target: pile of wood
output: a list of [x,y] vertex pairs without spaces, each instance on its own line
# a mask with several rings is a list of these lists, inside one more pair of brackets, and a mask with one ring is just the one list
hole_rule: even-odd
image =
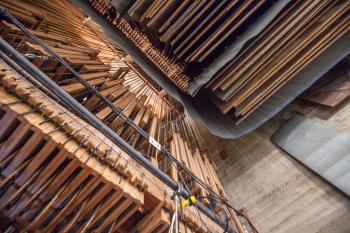
[[[185,92],[193,77],[199,73],[210,62],[217,56],[217,51],[222,49],[234,40],[243,32],[245,28],[254,22],[259,15],[266,11],[271,4],[269,1],[239,1],[235,0],[229,1],[152,1],[138,0],[128,4],[127,15],[121,18],[116,15],[117,21],[116,26],[147,55],[167,76]],[[102,15],[110,19],[111,11],[121,11],[121,9],[116,9],[110,4],[111,0],[91,0],[91,5]],[[185,71],[189,76],[181,74]],[[192,63],[196,66],[187,65]],[[185,64],[182,66],[175,64]],[[167,66],[171,69],[169,72]],[[124,18],[128,19],[128,23]]]
[[[121,69],[111,72],[111,67],[105,64],[97,57],[98,51],[82,46],[63,45],[58,43],[56,38],[56,42],[50,41],[51,48],[79,73],[81,77],[87,81],[92,86],[99,90],[101,95],[106,97],[128,117],[136,119],[147,130],[153,127],[151,121],[154,115],[149,107],[143,106],[147,98],[139,97],[129,91],[129,89],[124,83],[124,77],[130,71],[127,69]],[[48,54],[44,49],[37,45],[27,42],[23,42],[19,49],[16,37],[12,37],[12,35],[18,36],[19,32],[17,27],[4,21],[0,23],[4,39],[12,40],[12,44],[25,54],[34,54],[30,59],[34,64],[55,81],[67,92],[73,96],[100,119],[121,135],[127,140],[135,139],[126,123],[118,118],[116,114],[112,112],[112,109],[102,104],[100,99],[89,92],[84,85],[77,81],[69,71],[62,65]]]
[[154,1],[150,2],[143,0],[137,0],[128,11],[129,16],[148,31],[145,31],[157,46],[166,50],[169,54],[173,54],[178,58],[188,63],[193,62],[203,62],[212,54],[215,49],[223,45],[226,39],[235,34],[237,30],[249,20],[251,16],[259,10],[263,6],[266,1],[239,1],[235,0],[229,1]]
[[318,104],[329,107],[336,107],[340,105],[350,98],[350,56],[348,56],[324,75],[314,84],[306,91],[301,95],[302,99]]
[[137,29],[132,28],[130,24],[124,19],[120,19],[118,24],[116,26],[119,30],[125,34],[139,49],[143,51],[148,58],[168,77],[183,91],[186,91],[191,80],[184,72],[183,67],[181,66],[173,59],[168,58],[165,54],[161,52],[157,49],[149,42],[148,38],[143,36]]
[[[9,0],[4,0],[0,4],[7,9],[28,28],[32,30],[31,32],[45,40],[45,36],[50,41],[56,41],[61,44],[88,47],[99,51],[98,57],[106,64],[110,65],[112,70],[118,69],[114,61],[128,57],[122,50],[117,47],[112,45],[99,26],[83,13],[75,8],[72,4],[67,5],[63,2],[58,3],[50,1],[31,1],[30,4],[25,1],[18,1],[14,2]],[[138,69],[147,80],[149,82],[158,89],[160,88],[157,84],[150,79],[134,62],[129,62],[129,65]],[[25,41],[28,38],[24,37]]]
[[[245,45],[237,55],[223,66],[207,83],[205,93],[224,114],[229,114],[238,124],[248,117],[258,108],[341,36],[349,30],[349,2],[340,0],[332,1],[292,1],[285,6],[273,20]],[[258,23],[259,16],[265,13],[273,4],[269,1],[152,1],[138,0],[127,5],[126,16],[119,18],[120,30],[126,31],[127,37],[136,44],[140,44],[143,38],[150,41],[152,45],[162,51],[170,58],[176,58],[176,62],[184,65],[183,70],[192,78],[183,86],[177,79],[165,74],[185,91],[188,83],[194,81],[196,76],[215,59],[220,59],[219,55],[224,52],[225,48],[235,43],[237,37],[249,30],[250,26]],[[107,16],[113,7],[108,0],[95,0],[91,3],[100,13]],[[147,41],[143,46],[139,46],[146,54],[150,54]]]
[[223,113],[227,113],[232,110],[235,118],[239,123],[248,116],[301,70],[311,62],[329,46],[349,29],[350,19],[349,11],[350,7],[350,1],[304,1],[300,2],[296,2],[280,15],[261,33],[237,56],[218,72],[207,86],[207,89],[213,92],[213,100]]
[[149,59],[175,84],[183,91],[187,91],[186,90],[191,80],[191,78],[184,73],[184,67],[178,63],[175,59],[168,57],[164,52],[154,46],[150,41],[148,37],[144,35],[141,31],[136,28],[132,27],[130,23],[123,18],[121,18],[116,15],[111,19],[109,13],[110,9],[114,9],[109,0],[91,0],[90,2],[92,7],[93,7],[102,15],[103,15],[114,25],[141,50],[142,50]]
[[[51,49],[59,55],[71,66],[92,86],[113,103],[113,105],[122,111],[124,115],[134,121],[136,125],[143,129],[153,138],[165,146],[164,130],[161,129],[165,119],[161,120],[168,112],[174,110],[166,110],[170,106],[154,98],[154,92],[145,91],[145,86],[143,80],[129,75],[133,71],[127,66],[119,66],[120,61],[115,63],[119,69],[111,70],[111,65],[103,63],[99,57],[100,51],[80,45],[72,44],[68,41],[63,41],[60,37],[56,37],[54,42],[47,34],[33,30],[32,32],[41,39],[43,39],[50,45]],[[24,54],[28,55],[30,60],[39,68],[56,82],[67,92],[77,99],[83,105],[97,117],[118,134],[126,141],[148,157],[158,166],[158,156],[159,152],[142,137],[130,126],[115,113],[112,108],[103,103],[100,98],[90,93],[84,85],[79,82],[67,69],[56,60],[46,51],[38,45],[27,41],[23,41],[19,35],[24,34],[14,25],[1,20],[0,26],[3,37],[12,43],[11,44]]]
[[[174,207],[169,195],[164,193],[166,186],[97,130],[30,84],[24,81],[28,74],[12,72],[8,66],[1,64],[0,103],[0,214],[6,219],[5,230],[10,226],[27,231],[38,231],[55,232],[59,231],[134,232],[164,232],[168,230]],[[209,155],[193,147],[195,139],[188,135],[189,129],[181,131],[184,135],[174,132],[169,133],[168,128],[164,126],[171,117],[179,115],[162,97],[154,88],[148,88],[144,79],[138,78],[132,68],[127,65],[120,65],[122,54],[102,40],[98,41],[101,35],[94,32],[95,28],[84,29],[78,38],[76,34],[86,18],[68,14],[76,9],[68,2],[64,1],[55,4],[48,0],[36,1],[34,5],[28,4],[11,4],[7,0],[3,3],[11,5],[10,12],[17,11],[23,14],[28,10],[32,14],[37,11],[42,13],[43,24],[39,27],[32,27],[31,32],[44,42],[78,72],[81,77],[103,96],[107,98],[126,116],[161,144],[170,148],[178,159],[214,191],[226,198],[215,170],[215,166]],[[61,64],[14,25],[5,21],[0,21],[0,35],[22,53],[35,65],[98,118],[157,166],[166,171],[165,167],[171,167],[174,172],[170,175],[175,179],[181,174],[195,195],[206,195],[205,189],[194,182],[191,177],[168,160],[162,165],[165,157],[98,97],[94,95],[83,85]],[[199,218],[197,212],[185,211],[180,227],[185,232],[208,232]],[[212,232],[222,231],[219,227],[202,214],[201,218],[209,225]],[[60,25],[55,20],[61,11],[65,18]],[[72,23],[70,32],[64,33],[67,29],[69,22],[77,22],[81,19],[80,24]],[[96,48],[93,44],[103,43],[104,47]],[[22,17],[21,22],[26,23],[28,19]],[[168,138],[176,138],[173,142]],[[208,201],[202,201],[209,206]]]
[[[145,90],[144,81],[131,75],[132,70],[126,65],[121,65],[121,61],[115,61],[114,66],[119,69],[111,70],[111,65],[104,63],[100,57],[100,50],[70,42],[69,38],[64,40],[56,35],[53,41],[51,34],[35,30],[30,31],[50,45],[50,48],[63,58],[72,67],[92,86],[103,96],[109,99],[113,105],[122,111],[124,115],[134,121],[134,123],[144,130],[153,138],[164,145],[173,137],[172,133],[168,133],[169,129],[162,126],[167,123],[168,113],[172,113],[177,114],[165,103],[153,98],[155,94],[147,89]],[[79,82],[69,71],[40,46],[26,40],[19,36],[24,34],[16,26],[5,21],[0,21],[0,27],[2,36],[10,42],[15,47],[29,58],[33,63],[62,87],[65,91],[73,96],[99,119],[113,130],[131,145],[144,154],[158,166],[159,161],[162,159],[162,155],[130,126],[123,120],[108,106],[98,97],[90,93],[84,85]],[[190,135],[190,124],[186,124],[181,130],[182,137],[191,144],[191,150],[187,148],[188,157],[194,157],[199,156],[205,164],[207,155],[200,155],[198,149],[194,144],[196,139],[199,135]],[[214,185],[214,182],[209,181],[202,176],[202,180],[212,186],[218,194],[224,194],[221,185]],[[191,164],[179,159],[191,170]],[[183,122],[177,125],[183,126]],[[187,120],[181,118],[181,121]]]

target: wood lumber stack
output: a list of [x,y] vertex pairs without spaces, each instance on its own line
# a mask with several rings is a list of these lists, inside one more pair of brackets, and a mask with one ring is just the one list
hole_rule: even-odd
[[231,111],[238,123],[247,117],[258,107],[320,54],[329,46],[349,29],[350,15],[349,11],[350,5],[349,1],[304,1],[295,3],[276,19],[237,56],[223,67],[207,85],[207,89],[213,92],[213,100],[223,113],[228,113]]
[[[1,65],[0,105],[1,137],[0,150],[6,151],[0,158],[0,184],[1,214],[9,221],[4,226],[21,223],[18,228],[28,231],[43,231],[50,232],[65,231],[128,232],[133,229],[142,229],[142,232],[164,232],[169,228],[169,220],[175,209],[167,204],[172,202],[161,190],[166,188],[164,184],[146,170],[97,130],[93,128],[80,118],[26,82],[22,76],[11,71],[7,65]],[[150,88],[146,79],[139,78],[134,70],[126,64],[120,65],[123,54],[110,45],[98,40],[101,36],[98,29],[89,23],[89,29],[83,28],[80,35],[76,34],[84,23],[68,2],[57,3],[41,0],[29,5],[24,4],[30,12],[42,12],[43,25],[31,28],[31,32],[44,42],[78,72],[81,77],[103,96],[107,98],[127,117],[164,146],[169,136],[165,125],[170,118],[180,114],[167,102],[162,99],[165,95],[154,87]],[[13,24],[1,20],[0,25],[0,34],[35,65],[98,118],[156,165],[162,169],[161,160],[165,158],[156,149],[98,97],[94,95],[45,50],[36,44]],[[201,177],[202,181],[214,187],[213,191],[222,196],[223,191],[216,174],[214,165],[208,156],[192,149],[195,139],[178,134],[177,138],[185,150],[179,156],[195,161],[196,167],[188,161],[185,165],[191,170],[197,169],[194,173],[198,175],[200,163],[207,169],[207,177]],[[208,232],[196,214],[185,214],[180,227],[187,232]],[[219,227],[204,216],[202,216],[215,232],[219,231]],[[141,221],[154,213],[157,217],[155,221]],[[204,194],[203,188],[197,188],[192,191],[197,195]],[[11,6],[20,12],[25,10],[17,3]],[[157,205],[161,205],[161,211],[153,212]],[[61,11],[65,19],[57,19]],[[103,48],[93,46],[99,43],[104,44]],[[189,129],[181,132],[188,135]],[[66,13],[68,8],[73,14]],[[21,22],[28,20],[22,17]],[[107,57],[115,57],[108,61]],[[145,174],[150,180],[144,179]],[[5,0],[5,4],[12,4]]]
[[[119,18],[115,16],[114,19],[110,20],[112,24],[116,26],[126,37],[133,41],[136,46],[145,53],[146,56],[175,84],[183,91],[187,91],[186,90],[191,80],[189,76],[184,73],[184,67],[174,60],[175,59],[170,58],[163,52],[154,46],[146,36],[139,30],[133,27],[129,22],[122,18]],[[111,5],[109,0],[91,0],[90,3],[100,14],[104,15],[108,18],[106,13],[108,9],[114,9]],[[118,19],[118,22],[115,21]]]
[[116,25],[118,29],[122,31],[128,38],[134,42],[137,47],[143,51],[146,55],[163,73],[169,77],[171,81],[179,87],[182,91],[186,91],[191,80],[184,72],[183,67],[181,66],[172,59],[169,58],[163,53],[154,47],[152,45],[147,38],[143,36],[140,32],[132,28],[130,24],[125,20],[121,19],[117,25]]
[[320,78],[320,80],[314,84],[306,91],[301,95],[302,99],[318,104],[329,107],[336,107],[345,101],[350,97],[350,69],[349,56],[342,61]]
[[132,19],[147,29],[147,32],[156,44],[164,47],[178,58],[188,63],[193,62],[203,62],[214,50],[222,45],[224,41],[238,30],[255,12],[259,10],[266,1],[171,1],[157,1],[149,2],[142,0],[138,0],[132,6],[128,12]]
[[[249,34],[250,27],[259,24],[260,17],[277,3],[270,1],[238,1],[234,0],[222,1],[155,1],[135,0],[128,5],[127,14],[118,20],[118,24],[123,25],[121,29],[133,43],[140,44],[144,37],[156,48],[165,53],[169,59],[175,59],[175,63],[182,64],[184,72],[190,78],[187,87],[193,83],[197,85],[196,78],[206,72],[206,67],[219,71],[210,80],[206,79],[206,89],[202,92],[210,98],[223,114],[229,114],[238,125],[243,121],[302,70],[307,66],[340,37],[349,30],[349,2],[340,0],[334,1],[290,1],[273,19],[267,26],[261,27],[259,33],[240,47],[239,36]],[[235,57],[219,62],[221,68],[216,64],[210,66],[215,59],[219,60],[225,49],[233,44],[240,50]],[[111,10],[108,0],[92,1],[92,5],[101,13],[105,6]],[[166,73],[168,78],[172,80],[186,92],[180,82]],[[142,49],[145,54],[152,54],[146,49]],[[148,42],[139,48],[148,47]],[[108,10],[102,13],[108,16]]]
[[31,5],[27,3],[15,2],[3,0],[1,4],[2,6],[11,11],[12,14],[18,19],[24,22],[25,26],[31,29],[38,29],[43,22],[43,17],[47,16],[46,15],[46,12],[37,8],[36,8]]
[[[71,42],[71,38],[68,34],[63,37],[56,34],[52,34],[36,30],[30,31],[48,44],[51,49],[59,55],[80,74],[81,77],[97,90],[105,97],[112,101],[113,105],[122,111],[124,115],[134,121],[137,125],[143,129],[153,138],[165,146],[165,141],[163,126],[167,112],[171,111],[166,103],[163,103],[160,99],[154,98],[155,94],[146,88],[143,81],[129,74],[133,71],[126,66],[120,66],[121,61],[115,62],[115,70],[112,70],[111,63],[106,64],[100,56],[101,50],[96,49],[89,46],[82,46],[86,43]],[[118,134],[126,141],[154,161],[157,166],[160,159],[158,156],[158,151],[143,138],[131,127],[123,120],[109,107],[96,96],[91,94],[86,87],[76,80],[70,72],[46,51],[38,45],[28,39],[22,41],[23,32],[14,25],[1,20],[0,25],[2,36],[21,52],[26,55],[34,64],[55,81],[67,92],[77,99],[83,105],[97,117]],[[55,10],[63,9],[46,1],[40,2],[36,3],[41,6],[47,4]],[[50,28],[50,32],[58,31],[56,25],[47,22],[46,26]],[[191,145],[195,136],[185,138]],[[50,15],[51,11],[45,13],[45,15]],[[84,32],[88,34],[93,34],[90,32]],[[91,38],[87,41],[91,43]]]
[[[257,1],[253,0],[245,1],[239,1],[235,0],[223,1],[216,0],[210,1],[152,1],[138,0],[128,4],[127,15],[122,18],[118,18],[117,26],[121,25],[120,30],[126,34],[128,38],[136,44],[144,38],[146,48],[139,46],[148,57],[154,57],[155,53],[164,54],[171,59],[176,58],[174,61],[178,64],[183,64],[184,72],[189,76],[173,76],[169,73],[165,73],[170,79],[185,91],[188,84],[196,76],[218,56],[218,52],[220,52],[246,30],[252,23],[272,5],[271,1]],[[100,14],[109,17],[110,9],[114,9],[109,0],[91,0],[91,4]],[[120,14],[123,9],[116,9]],[[155,48],[149,49],[152,45]]]

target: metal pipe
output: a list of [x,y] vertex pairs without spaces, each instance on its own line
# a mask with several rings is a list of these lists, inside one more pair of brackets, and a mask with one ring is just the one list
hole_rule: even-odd
[[[2,38],[0,38],[0,50],[12,59],[44,86],[56,94],[59,99],[67,106],[72,109],[94,127],[108,137],[113,142],[120,147],[134,159],[136,160],[154,175],[175,191],[178,190],[178,183],[173,180],[165,173],[155,166],[113,131],[98,119],[71,96],[35,66]],[[223,228],[227,227],[225,222],[203,204],[198,201],[196,204],[199,210]],[[189,194],[186,190],[181,190],[181,195],[185,198],[189,198]],[[229,232],[236,232],[230,227]]]

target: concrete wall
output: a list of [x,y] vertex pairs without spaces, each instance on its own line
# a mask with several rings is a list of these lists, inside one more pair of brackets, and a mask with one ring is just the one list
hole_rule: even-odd
[[[252,221],[260,233],[311,233],[316,232],[321,233],[350,233],[350,198],[338,190],[333,186],[270,142],[269,138],[279,127],[284,121],[297,112],[301,112],[308,116],[321,121],[337,129],[350,131],[350,100],[338,108],[332,110],[298,100],[273,119],[254,132],[235,140],[223,140],[206,135],[206,140],[218,166],[219,174],[227,193],[230,197],[232,205],[238,208],[245,207],[252,217]],[[219,154],[223,149],[228,155],[226,159],[222,159]]]

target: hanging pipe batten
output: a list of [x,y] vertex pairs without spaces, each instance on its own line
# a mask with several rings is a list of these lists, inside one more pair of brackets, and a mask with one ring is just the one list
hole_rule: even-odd
[[[134,159],[136,160],[154,175],[162,181],[174,191],[178,190],[178,183],[173,180],[166,174],[155,166],[113,131],[98,119],[71,96],[67,93],[64,90],[48,77],[39,69],[35,66],[26,58],[2,38],[0,38],[0,50],[16,62],[21,68],[25,70],[44,86],[53,92],[62,103],[72,109],[91,125],[108,137],[111,141],[117,145],[127,153]],[[199,210],[224,229],[226,226],[226,222],[225,222],[203,204],[198,201],[196,204]],[[184,198],[189,198],[189,194],[186,190],[181,190],[180,193]],[[229,231],[235,233],[236,231],[229,227]]]

